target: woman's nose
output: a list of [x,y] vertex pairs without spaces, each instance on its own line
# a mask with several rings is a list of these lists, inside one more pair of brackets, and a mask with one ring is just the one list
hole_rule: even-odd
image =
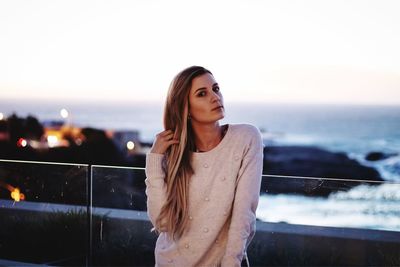
[[212,95],[212,100],[213,102],[218,101],[221,99],[221,95],[217,92],[213,92]]

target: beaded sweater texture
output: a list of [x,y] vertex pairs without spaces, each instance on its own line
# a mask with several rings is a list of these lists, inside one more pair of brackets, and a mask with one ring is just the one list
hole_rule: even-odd
[[[184,234],[178,240],[172,241],[165,232],[161,232],[157,240],[155,250],[155,258],[156,266],[239,266],[254,235],[256,222],[256,209],[258,204],[263,164],[263,145],[260,132],[255,126],[248,124],[229,124],[227,132],[219,144],[210,151],[200,153],[192,152],[191,163],[195,173],[190,177],[189,190],[189,224]],[[166,185],[164,180],[166,176],[162,167],[164,159],[164,154],[148,153],[146,159],[146,179],[147,211],[150,221],[154,224],[166,199]]]

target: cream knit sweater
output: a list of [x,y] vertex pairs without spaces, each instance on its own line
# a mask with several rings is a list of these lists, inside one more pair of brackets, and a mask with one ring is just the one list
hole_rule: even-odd
[[[230,124],[224,137],[216,147],[209,151],[200,153],[192,153],[192,166],[195,172],[190,181],[189,192],[189,216],[190,222],[187,230],[181,238],[177,241],[170,240],[165,232],[160,233],[156,243],[155,252],[156,266],[240,266],[248,245],[254,236],[256,219],[255,212],[258,204],[263,164],[263,146],[260,132],[256,127],[246,124]],[[146,190],[148,214],[153,226],[166,198],[165,174],[162,168],[163,154],[148,153],[146,160]]]

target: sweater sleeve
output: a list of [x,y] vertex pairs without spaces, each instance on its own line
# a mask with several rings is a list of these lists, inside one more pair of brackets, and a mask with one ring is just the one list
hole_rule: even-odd
[[263,161],[263,148],[262,139],[259,130],[254,127],[254,131],[251,131],[250,142],[245,151],[241,166],[239,170],[235,198],[233,203],[231,223],[229,229],[226,251],[221,263],[222,267],[240,266],[246,250],[255,233],[256,219],[256,209],[258,205],[262,175]]
[[148,153],[146,156],[146,168],[145,166],[146,179],[145,180],[146,188],[145,192],[147,196],[147,214],[154,227],[157,218],[165,201],[166,197],[166,185],[164,180],[165,178],[165,173],[162,167],[162,163],[164,158],[164,154]]

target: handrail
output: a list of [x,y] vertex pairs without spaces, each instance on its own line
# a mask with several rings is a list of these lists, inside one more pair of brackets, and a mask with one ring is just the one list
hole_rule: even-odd
[[[316,180],[337,181],[342,181],[355,182],[366,183],[389,184],[400,185],[400,181],[385,181],[367,180],[348,178],[338,178],[318,177],[304,176],[282,175],[266,174],[262,174],[262,177],[278,178],[293,179]],[[81,166],[93,168],[111,168],[116,169],[139,170],[145,170],[144,167],[120,166],[110,165],[99,165],[93,164],[95,165],[76,163],[72,163],[52,162],[36,161],[18,160],[0,159],[0,162],[9,162],[35,164],[61,165],[76,166]]]

